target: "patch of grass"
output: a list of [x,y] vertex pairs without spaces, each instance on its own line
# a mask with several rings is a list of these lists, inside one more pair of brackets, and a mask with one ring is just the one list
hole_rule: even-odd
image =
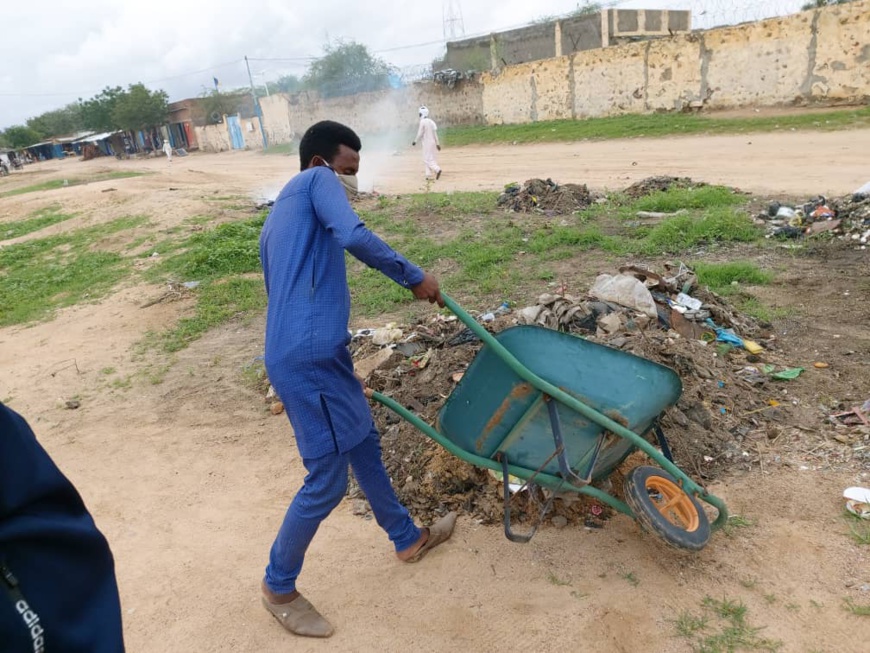
[[863,545],[870,545],[870,524],[854,515],[847,513],[851,521],[849,525],[850,530],[849,535],[856,544]]
[[638,586],[640,582],[633,572],[629,572],[625,573],[620,573],[619,576],[634,587]]
[[741,242],[754,242],[761,238],[762,232],[752,221],[748,214],[735,210],[729,206],[711,208],[698,217],[691,215],[680,215],[666,219],[649,229],[638,249],[640,253],[651,255],[676,253],[716,243]]
[[147,220],[139,217],[117,219],[111,222],[58,235],[8,246],[0,249],[0,326],[23,323],[48,317],[58,308],[73,305],[85,299],[96,299],[102,296],[131,270],[130,262],[116,253],[99,249],[101,239],[114,233],[139,226]]
[[150,271],[149,275],[156,278],[172,275],[184,280],[198,280],[203,281],[233,275],[257,272],[261,269],[259,255],[259,237],[267,214],[262,213],[254,219],[225,223],[213,229],[194,234],[184,243],[180,244],[181,252],[173,256],[168,256]]
[[114,172],[104,173],[90,177],[70,179],[56,179],[3,192],[0,192],[0,198],[13,196],[35,192],[58,189],[63,187],[74,186],[109,180],[129,178],[141,176],[147,173],[130,171],[116,171]]
[[766,593],[763,597],[768,604],[771,605],[775,604],[778,600],[778,599],[774,594],[770,593]]
[[54,206],[34,212],[29,218],[21,220],[3,223],[0,223],[0,240],[13,239],[42,229],[49,226],[72,218],[76,214],[70,214],[60,213],[60,206]]
[[795,603],[787,603],[784,607],[788,610],[793,612],[797,612],[801,609],[800,605],[799,605]]
[[127,377],[113,379],[111,383],[110,382],[110,387],[114,389],[124,390],[128,389],[132,387],[132,380],[130,376],[125,376]]
[[748,589],[754,589],[758,583],[757,579],[750,578],[740,580],[740,584],[744,587]]
[[561,579],[552,572],[549,572],[547,579],[551,584],[558,586],[569,586],[570,582]]
[[409,210],[415,213],[429,212],[440,216],[463,216],[477,214],[487,214],[492,212],[496,204],[498,193],[492,192],[454,192],[450,193],[423,193],[410,196]]
[[266,296],[262,278],[230,277],[206,282],[195,289],[197,302],[192,316],[184,317],[173,327],[158,336],[161,347],[167,352],[176,352],[186,347],[209,330],[233,319],[251,317],[266,307]]
[[723,528],[723,532],[729,537],[734,535],[738,530],[748,528],[754,526],[754,522],[749,518],[739,515],[733,515],[728,518]]
[[859,616],[870,616],[870,605],[864,605],[855,603],[851,598],[846,598],[844,601],[844,606],[848,611],[854,615]]
[[769,323],[775,320],[785,318],[793,314],[793,309],[767,306],[755,297],[747,297],[737,301],[736,306],[742,312],[760,321]]
[[743,118],[718,118],[714,116],[676,113],[620,116],[579,120],[546,121],[526,124],[456,127],[444,130],[443,141],[447,146],[459,146],[472,144],[519,143],[614,139],[696,134],[724,134],[783,131],[794,129],[828,131],[867,127],[870,123],[870,107],[847,111],[837,111]]
[[590,596],[588,595],[590,594],[581,592],[575,590],[570,592],[571,596],[576,599],[579,600],[585,599],[586,598]]
[[641,211],[671,213],[686,209],[707,209],[728,206],[735,206],[745,203],[745,198],[726,187],[720,186],[701,186],[685,188],[674,187],[666,191],[659,191],[637,199],[632,205],[633,211]]
[[695,262],[692,267],[697,274],[699,283],[720,294],[730,292],[733,282],[749,285],[765,285],[771,282],[774,274],[763,270],[751,262],[739,261],[733,261],[724,263],[711,263]]
[[679,636],[687,638],[694,637],[697,633],[706,629],[708,625],[708,617],[701,615],[694,615],[687,610],[682,612],[674,623]]
[[823,604],[811,599],[809,602],[811,606],[812,607],[816,609],[821,609],[824,607]]
[[267,374],[264,362],[262,358],[258,358],[253,361],[242,368],[242,376],[246,386],[256,390],[265,389],[267,378]]
[[692,648],[700,653],[733,653],[737,651],[777,651],[783,646],[781,642],[763,638],[759,635],[761,628],[750,626],[747,622],[747,608],[742,602],[728,599],[717,600],[707,596],[702,602],[703,614],[697,615],[685,610],[674,623],[678,636],[694,640]]
[[112,367],[106,367],[101,370],[100,373],[107,376],[116,373],[116,368]]

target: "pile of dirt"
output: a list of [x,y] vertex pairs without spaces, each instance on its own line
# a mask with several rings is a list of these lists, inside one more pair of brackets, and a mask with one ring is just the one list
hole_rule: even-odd
[[504,191],[497,200],[497,205],[513,212],[532,213],[539,213],[549,215],[568,215],[589,207],[595,199],[586,185],[570,184],[557,184],[551,179],[542,180],[537,178],[526,181],[522,186],[516,183],[506,186]]
[[698,188],[708,185],[702,182],[696,182],[687,177],[657,176],[644,179],[631,185],[623,191],[626,196],[633,200],[658,192],[666,192],[673,188]]

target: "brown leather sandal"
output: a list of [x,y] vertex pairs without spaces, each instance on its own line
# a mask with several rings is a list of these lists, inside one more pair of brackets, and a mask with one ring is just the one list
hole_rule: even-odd
[[404,561],[407,563],[415,563],[420,561],[429,551],[448,540],[451,536],[454,530],[457,517],[457,512],[450,512],[429,527],[429,535],[427,539],[417,552],[412,556]]
[[314,607],[310,602],[300,595],[291,602],[284,604],[274,604],[269,602],[266,597],[262,597],[262,602],[264,606],[279,622],[286,629],[292,633],[300,636],[324,638],[330,637],[334,632],[334,628]]

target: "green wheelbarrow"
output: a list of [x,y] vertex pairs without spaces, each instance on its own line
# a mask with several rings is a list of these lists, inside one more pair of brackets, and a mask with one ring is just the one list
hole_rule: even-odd
[[[585,340],[577,336],[536,326],[516,326],[492,335],[446,295],[445,304],[484,344],[440,411],[435,429],[391,398],[377,392],[368,393],[461,460],[502,474],[504,496],[504,526],[506,538],[518,542],[528,542],[557,494],[572,492],[588,495],[629,516],[673,546],[696,551],[706,546],[712,530],[723,526],[729,517],[723,501],[712,495],[674,464],[658,421],[665,410],[677,403],[683,387],[675,371],[643,358]],[[527,533],[517,534],[512,527],[510,509],[510,476],[552,491],[535,525]],[[625,478],[625,503],[595,486],[637,449],[645,453],[660,467],[637,466]],[[704,501],[719,510],[712,526],[700,502]],[[655,432],[661,450],[647,440]]]

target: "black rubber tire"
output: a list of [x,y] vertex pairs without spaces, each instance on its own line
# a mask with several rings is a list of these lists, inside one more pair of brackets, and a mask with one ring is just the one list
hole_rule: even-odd
[[648,480],[658,478],[678,486],[678,482],[667,472],[651,466],[640,466],[631,470],[625,478],[624,485],[626,502],[632,510],[638,523],[646,530],[655,533],[671,546],[692,551],[700,551],[710,541],[711,529],[709,521],[699,502],[693,496],[683,493],[697,511],[698,525],[692,530],[687,530],[672,523],[661,513],[651,498],[647,486]]

